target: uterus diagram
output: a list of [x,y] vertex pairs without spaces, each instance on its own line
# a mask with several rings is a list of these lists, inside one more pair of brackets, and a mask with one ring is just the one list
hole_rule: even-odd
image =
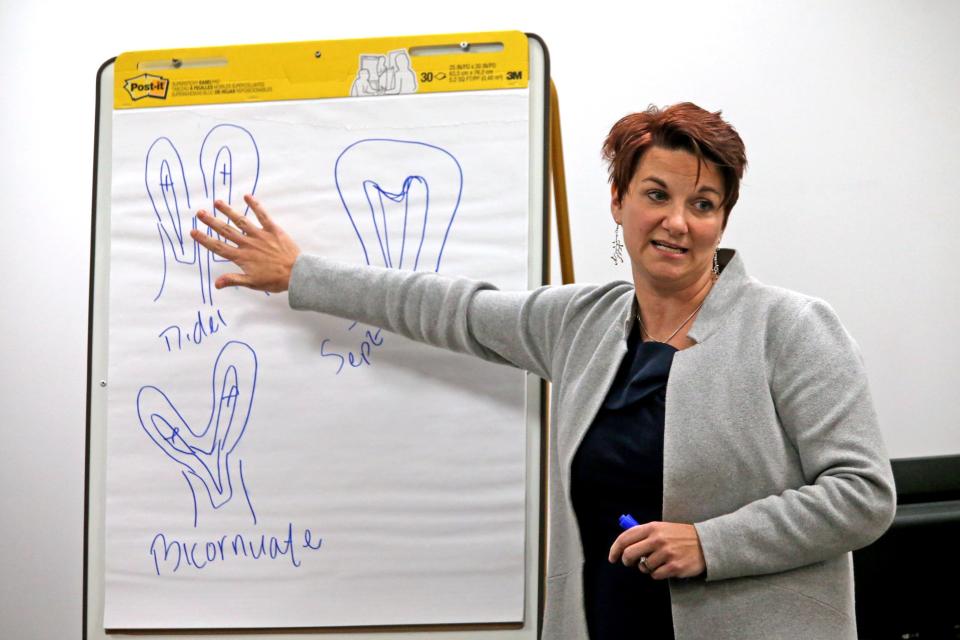
[[365,264],[399,269],[439,271],[446,246],[460,206],[463,190],[463,172],[460,164],[452,154],[439,146],[419,141],[382,138],[369,138],[352,143],[337,157],[334,170],[335,185],[358,242]]
[[[153,212],[162,254],[162,269],[159,288],[154,297],[155,302],[164,294],[170,269],[178,267],[195,271],[201,302],[214,306],[213,263],[228,262],[204,248],[190,237],[189,230],[198,228],[193,207],[198,204],[196,194],[191,194],[191,178],[202,181],[204,207],[216,217],[220,215],[212,204],[218,199],[230,204],[240,202],[243,194],[256,192],[260,171],[260,151],[251,131],[239,125],[224,123],[213,126],[202,140],[196,164],[185,162],[176,143],[166,135],[156,138],[146,151],[144,177],[147,199]],[[220,236],[208,228],[206,234],[222,240]],[[243,204],[243,215],[247,216],[249,207]]]
[[164,389],[155,385],[143,385],[137,393],[136,408],[141,428],[166,457],[186,482],[192,499],[193,526],[197,528],[202,512],[213,513],[233,503],[256,524],[257,519],[243,473],[243,461],[235,451],[248,427],[254,403],[258,369],[257,355],[251,345],[238,341],[229,341],[221,349],[212,365],[209,408],[196,412],[183,407],[178,399],[170,397]]

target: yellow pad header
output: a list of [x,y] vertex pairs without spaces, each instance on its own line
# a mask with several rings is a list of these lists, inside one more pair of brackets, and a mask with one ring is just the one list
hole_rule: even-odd
[[529,82],[527,35],[517,31],[251,45],[129,52],[120,55],[115,62],[114,109],[345,97],[372,97],[388,95],[516,88],[525,88]]

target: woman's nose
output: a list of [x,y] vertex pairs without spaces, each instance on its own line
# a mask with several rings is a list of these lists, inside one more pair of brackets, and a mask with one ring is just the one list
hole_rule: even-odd
[[672,234],[681,234],[686,233],[687,228],[684,207],[680,204],[673,205],[665,212],[665,216],[662,222],[663,227]]

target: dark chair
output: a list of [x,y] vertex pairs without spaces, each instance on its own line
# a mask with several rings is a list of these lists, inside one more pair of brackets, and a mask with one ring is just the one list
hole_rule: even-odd
[[859,640],[960,640],[960,455],[894,460],[893,467],[898,493],[897,515],[891,527],[878,541],[853,553],[856,591],[856,613]]

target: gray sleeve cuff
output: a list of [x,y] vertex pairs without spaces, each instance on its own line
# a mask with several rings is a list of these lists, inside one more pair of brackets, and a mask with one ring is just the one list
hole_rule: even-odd
[[327,311],[327,307],[334,302],[337,297],[335,293],[338,272],[349,271],[355,266],[343,264],[318,256],[301,253],[293,265],[289,285],[288,301],[291,308],[297,310]]

